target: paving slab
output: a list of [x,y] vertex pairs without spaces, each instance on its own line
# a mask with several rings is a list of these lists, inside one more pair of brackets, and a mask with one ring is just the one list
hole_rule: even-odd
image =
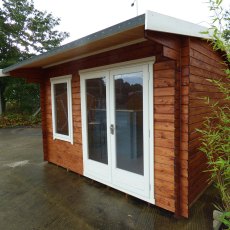
[[53,229],[57,230],[66,229],[129,229],[135,229],[178,230],[182,229],[193,230],[208,230],[212,229],[212,217],[213,207],[212,203],[215,198],[215,188],[211,187],[200,198],[191,209],[191,214],[189,219],[175,219],[171,213],[152,205],[148,206],[147,203],[130,196],[126,197],[123,193],[81,176],[50,163],[43,161],[41,128],[9,128],[7,129],[0,129],[0,229],[9,230],[31,230]]

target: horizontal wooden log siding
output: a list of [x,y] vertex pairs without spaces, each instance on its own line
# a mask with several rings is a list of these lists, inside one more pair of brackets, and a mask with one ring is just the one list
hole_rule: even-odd
[[45,106],[46,112],[45,116],[46,116],[45,122],[46,124],[46,130],[47,152],[48,152],[47,156],[47,160],[58,165],[66,168],[82,175],[83,173],[83,160],[82,149],[81,126],[81,121],[80,98],[80,77],[76,74],[72,74],[72,105],[73,111],[72,109],[73,119],[73,128],[74,132],[73,134],[74,144],[64,141],[58,140],[53,140],[52,120],[51,97],[51,91],[50,80],[46,79],[45,83],[46,93],[46,98],[47,98]]
[[189,58],[185,58],[189,61],[189,73],[190,71],[189,80],[189,116],[188,121],[189,125],[188,129],[189,133],[189,202],[190,206],[195,201],[206,188],[208,184],[209,175],[203,171],[206,169],[206,157],[199,150],[200,143],[199,138],[200,138],[200,134],[196,132],[196,128],[201,128],[205,117],[209,116],[210,110],[201,98],[207,96],[214,100],[223,98],[223,94],[219,93],[218,89],[211,84],[207,79],[219,79],[225,77],[223,70],[226,67],[222,64],[223,60],[219,54],[213,51],[212,47],[206,42],[199,39],[190,38],[189,47]]
[[[174,192],[174,196],[172,200],[168,200],[168,203],[165,202],[163,207],[167,209],[167,203],[170,207],[174,206],[174,211],[177,216],[182,215],[188,218],[188,77],[189,73],[188,68],[188,39],[184,37],[182,38],[176,35],[150,31],[146,31],[145,36],[149,39],[163,45],[163,52],[162,57],[158,60],[165,60],[163,59],[173,60],[175,61],[167,61],[159,63],[161,70],[153,76],[159,75],[160,80],[155,79],[155,91],[161,98],[155,98],[155,102],[163,103],[159,106],[163,108],[162,104],[165,104],[165,108],[161,110],[161,114],[158,114],[158,108],[155,103],[155,112],[154,116],[163,119],[171,119],[160,123],[155,121],[155,136],[158,135],[159,130],[164,131],[164,136],[170,138],[170,142],[166,141],[163,147],[159,148],[155,148],[155,156],[163,162],[163,160],[169,164],[173,164],[173,171],[174,177],[171,181],[173,184]],[[161,155],[164,153],[170,152],[170,161],[157,154]],[[168,87],[166,89],[166,81],[163,79],[171,74],[171,80],[167,80]],[[155,63],[155,69],[159,68]],[[159,188],[156,188],[156,193],[157,194]],[[164,177],[165,180],[170,180],[166,177]],[[156,194],[156,202],[157,202],[158,198]],[[171,149],[170,151],[165,149]]]
[[150,41],[146,41],[144,42],[117,49],[111,51],[103,52],[103,53],[87,57],[77,60],[72,61],[48,68],[48,75],[51,77],[61,75],[77,73],[80,70],[97,67],[113,64],[120,62],[131,61],[131,60],[144,58],[146,57],[157,56],[162,54],[162,46],[158,44],[154,43]]
[[155,183],[155,195],[156,205],[160,207],[164,208],[173,212],[175,211],[175,182],[174,171],[175,149],[175,93],[176,71],[176,61],[166,61],[154,64],[154,131],[155,135],[154,142],[155,170],[154,177]]

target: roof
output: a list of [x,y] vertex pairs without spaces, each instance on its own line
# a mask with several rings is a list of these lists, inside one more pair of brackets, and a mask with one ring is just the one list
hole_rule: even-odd
[[136,17],[105,29],[92,34],[69,43],[65,45],[55,48],[50,51],[46,52],[5,68],[2,72],[6,74],[14,70],[24,68],[44,68],[48,66],[60,63],[66,61],[70,60],[77,59],[94,54],[100,51],[104,51],[109,48],[113,47],[124,46],[128,44],[140,42],[140,40],[144,40],[144,31],[147,30],[163,32],[208,39],[207,34],[203,34],[200,32],[208,30],[206,28],[196,24],[150,11],[148,11],[144,14]]
[[3,73],[3,69],[0,69],[0,77],[4,77],[9,76],[7,74]]
[[158,13],[150,11],[147,11],[145,15],[146,15],[145,26],[145,30],[150,30],[155,31],[164,32],[188,36],[201,38],[210,39],[209,35],[201,33],[202,32],[207,31],[207,28],[190,22],[179,19]]

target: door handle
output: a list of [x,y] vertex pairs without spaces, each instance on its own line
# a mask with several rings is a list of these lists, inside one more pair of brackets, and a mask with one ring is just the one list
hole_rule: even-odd
[[112,123],[110,126],[110,132],[113,136],[114,134],[114,125]]

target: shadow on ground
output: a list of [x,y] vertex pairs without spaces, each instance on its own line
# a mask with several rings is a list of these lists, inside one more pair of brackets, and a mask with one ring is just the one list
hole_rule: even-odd
[[172,229],[178,230],[182,229],[207,230],[212,229],[212,212],[213,208],[212,203],[215,192],[214,188],[210,187],[206,192],[196,203],[191,210],[191,214],[189,219],[184,219],[176,220],[171,213],[156,207],[152,205],[148,207],[147,203],[132,197],[126,198],[124,194],[101,184],[79,176],[62,168],[49,163],[43,162],[41,132],[39,128],[19,128],[15,129],[0,129],[0,229],[8,230],[46,229],[85,229],[155,229],[159,230],[164,229]]

